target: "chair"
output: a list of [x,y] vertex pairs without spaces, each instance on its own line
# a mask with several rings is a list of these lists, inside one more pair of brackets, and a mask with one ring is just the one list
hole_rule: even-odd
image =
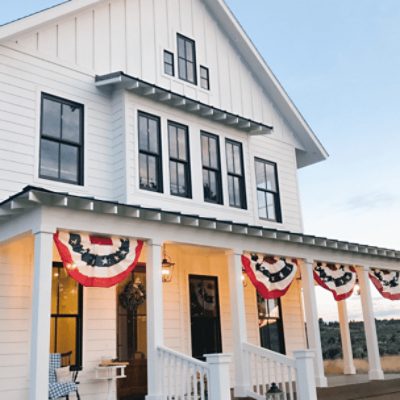
[[76,381],[78,375],[78,371],[73,371],[70,382],[57,382],[56,369],[65,366],[69,366],[71,358],[72,352],[66,353],[50,353],[49,372],[49,399],[54,399],[65,398],[69,400],[69,395],[74,392],[75,392],[78,400],[80,400],[80,396],[78,390],[79,382]]

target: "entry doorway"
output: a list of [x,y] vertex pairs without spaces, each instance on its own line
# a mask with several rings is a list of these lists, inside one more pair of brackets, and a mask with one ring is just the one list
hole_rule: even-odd
[[117,380],[117,392],[118,400],[142,400],[147,393],[147,333],[146,290],[146,278],[145,265],[138,265],[126,280],[119,284],[117,290],[117,352],[118,360],[130,362],[125,371],[127,378]]
[[218,285],[218,281],[217,277],[208,276],[190,275],[189,280],[190,306],[191,330],[192,356],[200,360],[204,360],[204,354],[222,353],[222,348],[220,314]]

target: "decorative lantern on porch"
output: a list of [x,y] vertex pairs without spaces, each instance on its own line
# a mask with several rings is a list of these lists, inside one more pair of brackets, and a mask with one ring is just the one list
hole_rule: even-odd
[[245,270],[243,267],[242,272],[242,279],[243,287],[247,287],[248,285],[247,275]]
[[162,280],[165,284],[172,281],[173,274],[173,270],[175,265],[176,264],[172,262],[171,258],[167,255],[166,250],[166,246],[164,246],[163,256],[162,265]]
[[285,398],[283,393],[276,384],[277,383],[272,383],[269,389],[266,394],[266,399],[269,400],[282,400]]

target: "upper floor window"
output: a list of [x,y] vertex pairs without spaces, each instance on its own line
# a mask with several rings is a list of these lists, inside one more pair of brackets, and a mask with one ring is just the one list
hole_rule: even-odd
[[179,78],[183,80],[187,81],[196,85],[197,84],[196,63],[196,59],[195,42],[192,40],[179,34],[178,34],[177,38],[178,46],[178,66]]
[[166,50],[164,52],[164,73],[168,75],[174,76],[175,74],[174,58],[174,54]]
[[162,167],[161,146],[160,119],[157,117],[152,115],[139,112],[138,119],[139,143],[139,180],[140,188],[143,189],[158,192],[163,192],[162,179]]
[[244,174],[243,162],[242,147],[241,143],[227,139],[226,142],[226,156],[227,164],[228,180],[229,202],[230,206],[244,209],[247,207],[246,202],[246,192]]
[[204,90],[209,90],[210,88],[209,69],[203,66],[200,66],[200,84],[201,88],[206,89]]
[[219,204],[223,203],[222,187],[221,182],[221,166],[220,159],[219,140],[218,136],[203,132],[201,134],[202,160],[203,170],[203,177],[204,199],[205,201]]
[[278,222],[282,222],[281,214],[280,199],[276,164],[268,161],[256,158],[255,161],[256,179],[259,216],[260,218]]
[[41,126],[39,176],[43,178],[81,185],[83,184],[83,105],[46,94],[42,94],[41,107]]
[[189,154],[189,146],[188,129],[186,126],[172,122],[168,122],[169,148],[169,154],[170,160],[169,164],[170,168],[170,190],[172,195],[180,196],[190,198],[191,194],[190,159]]
[[68,275],[62,263],[53,263],[52,286],[51,309],[50,344],[50,353],[66,353],[72,350],[71,361],[71,365],[79,369],[82,364],[82,327],[83,293],[82,286]]

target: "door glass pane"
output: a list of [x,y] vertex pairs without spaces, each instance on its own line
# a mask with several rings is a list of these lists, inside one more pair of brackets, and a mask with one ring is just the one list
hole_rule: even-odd
[[59,178],[59,144],[45,139],[41,139],[41,146],[40,157],[41,155],[40,164],[40,175],[43,176],[53,178]]
[[78,181],[79,161],[79,152],[78,147],[61,144],[60,147],[60,178],[67,181],[76,182]]
[[56,318],[54,317],[51,318],[50,329],[50,353],[54,353],[56,352],[55,343],[55,332]]
[[56,337],[57,343],[57,352],[64,353],[71,351],[73,351],[71,359],[71,365],[75,364],[76,360],[76,330],[77,326],[75,317],[57,317],[57,333]]
[[51,308],[51,313],[55,315],[58,311],[58,285],[59,269],[57,268],[53,268],[52,283],[52,289]]
[[59,314],[78,314],[78,291],[79,287],[77,282],[68,275],[64,268],[60,268],[59,271]]
[[42,134],[56,138],[60,138],[61,132],[61,103],[44,98],[43,101],[42,127]]
[[62,136],[63,140],[71,141],[79,145],[81,139],[80,136],[81,111],[79,107],[76,107],[69,105],[64,104],[62,108]]

